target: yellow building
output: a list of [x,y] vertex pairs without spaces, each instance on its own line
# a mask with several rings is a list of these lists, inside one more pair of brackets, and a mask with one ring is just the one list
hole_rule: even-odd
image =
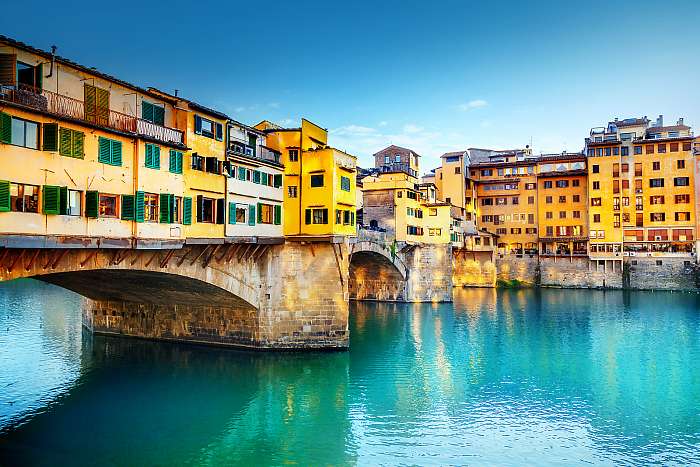
[[183,132],[177,129],[178,112],[173,100],[81,65],[5,37],[0,37],[0,154],[16,162],[5,166],[0,183],[0,229],[3,233],[57,237],[61,243],[77,242],[87,244],[116,245],[149,246],[152,240],[182,242],[184,237],[183,225],[187,220],[182,211],[184,200],[184,182],[179,163],[185,148]]
[[538,214],[537,218],[539,238],[539,252],[543,255],[571,255],[588,256],[587,207],[588,203],[586,161],[584,154],[578,153],[564,153],[539,156],[537,160],[537,198]]
[[282,128],[268,121],[261,122],[255,127],[266,135],[268,147],[281,154],[284,170],[284,236],[312,236],[355,235],[356,193],[356,157],[328,146],[328,131],[303,118],[299,128]]
[[477,210],[478,227],[498,236],[498,252],[502,254],[509,253],[536,253],[538,249],[537,200],[537,159],[524,150],[491,154],[486,160],[470,163],[470,174],[475,183],[478,203]]
[[696,236],[695,191],[695,161],[692,150],[693,135],[690,129],[681,119],[673,126],[664,126],[661,115],[653,125],[646,117],[612,121],[605,127],[593,128],[586,142],[588,155],[590,252],[592,257],[619,257],[623,255],[691,255]]

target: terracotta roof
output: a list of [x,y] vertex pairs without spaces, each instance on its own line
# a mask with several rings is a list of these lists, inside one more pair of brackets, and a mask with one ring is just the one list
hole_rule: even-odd
[[629,118],[621,120],[613,121],[609,122],[609,124],[612,124],[618,127],[618,128],[623,127],[636,126],[641,125],[645,125],[650,121],[646,116],[642,118]]
[[395,145],[391,145],[373,154],[373,156],[375,156],[392,149],[411,152],[412,153],[420,157],[420,155],[413,150],[411,149]]
[[686,125],[672,125],[670,126],[651,127],[647,129],[648,134],[649,133],[658,133],[666,131],[673,131],[690,130],[690,127]]

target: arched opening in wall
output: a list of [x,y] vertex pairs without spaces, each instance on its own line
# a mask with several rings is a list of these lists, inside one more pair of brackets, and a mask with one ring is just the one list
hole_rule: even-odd
[[259,334],[257,308],[252,304],[223,288],[191,277],[176,274],[139,270],[120,270],[96,269],[40,275],[34,278],[73,291],[87,298],[83,306],[83,324],[94,332],[152,338],[162,338],[233,345],[253,345]]
[[352,254],[350,261],[349,280],[349,293],[351,299],[358,300],[404,301],[405,297],[405,287],[406,283],[404,275],[391,260],[382,254],[370,251],[360,251]]

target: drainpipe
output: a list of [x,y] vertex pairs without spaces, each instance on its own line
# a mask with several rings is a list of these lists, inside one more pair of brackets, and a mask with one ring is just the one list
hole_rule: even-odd
[[302,231],[302,222],[303,206],[302,208],[303,200],[303,137],[303,121],[300,129],[299,152],[299,162],[300,166],[299,175],[299,224],[298,235],[301,235]]
[[[139,167],[138,163],[139,159],[139,139],[137,136],[134,140],[133,163],[133,176],[133,193],[135,198],[136,192],[138,189],[138,177]],[[135,248],[137,245],[137,240],[138,230],[137,223],[135,219],[131,220],[132,224],[132,243]],[[138,115],[138,106],[136,112]],[[134,213],[135,211],[135,204],[134,206]]]

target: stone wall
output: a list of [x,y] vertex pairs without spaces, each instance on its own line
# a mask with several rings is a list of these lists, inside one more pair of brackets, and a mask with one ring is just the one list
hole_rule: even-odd
[[516,281],[521,284],[531,286],[537,285],[539,280],[538,259],[538,255],[515,255],[509,254],[501,255],[495,254],[495,261],[497,280],[508,282],[512,282]]
[[352,299],[357,300],[396,301],[402,302],[406,300],[406,282],[404,278],[393,264],[380,254],[368,252],[359,252],[354,254],[350,265],[349,280],[349,294]]
[[475,251],[453,250],[453,259],[452,282],[453,286],[468,287],[495,287],[496,281],[496,268],[491,251]]
[[625,287],[633,289],[654,290],[698,291],[700,276],[697,265],[692,258],[686,257],[625,257],[626,281]]
[[451,245],[430,245],[424,244],[411,249],[405,253],[405,261],[408,271],[406,291],[406,300],[410,302],[452,302],[452,258]]
[[596,261],[592,261],[587,257],[565,257],[539,256],[540,285],[544,287],[587,288],[622,288],[622,272],[619,261],[615,267],[610,260],[605,267]]

